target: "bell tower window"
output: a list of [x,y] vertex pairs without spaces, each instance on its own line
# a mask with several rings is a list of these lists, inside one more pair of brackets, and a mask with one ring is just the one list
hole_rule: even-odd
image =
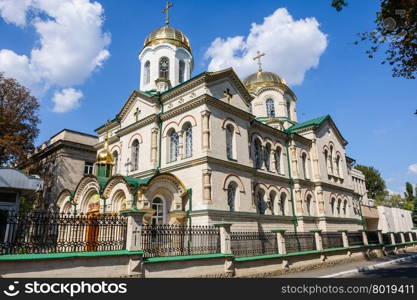
[[162,78],[169,79],[169,59],[166,57],[162,57],[159,62],[159,77]]
[[179,63],[179,83],[180,83],[184,82],[185,74],[185,62],[182,60],[180,60]]
[[270,118],[274,118],[275,116],[275,110],[274,103],[273,99],[270,98],[266,100],[267,117]]
[[145,84],[149,84],[150,82],[150,61],[147,61],[144,66],[144,82]]

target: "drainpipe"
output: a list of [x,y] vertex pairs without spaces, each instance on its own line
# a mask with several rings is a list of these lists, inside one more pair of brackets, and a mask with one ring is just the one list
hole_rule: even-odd
[[297,219],[295,214],[294,197],[293,186],[294,184],[293,179],[291,173],[291,166],[290,161],[288,144],[291,139],[291,135],[289,134],[288,133],[285,147],[286,147],[287,161],[289,178],[290,192],[290,197],[292,205],[292,211],[293,217],[292,215],[292,220],[294,228],[294,232],[297,233]]
[[192,210],[192,188],[191,188],[187,190],[187,193],[189,197],[189,205],[187,213],[188,223],[191,228],[192,223],[191,218],[190,212],[191,214]]
[[160,171],[161,165],[161,153],[162,135],[162,119],[161,117],[164,112],[164,108],[163,104],[161,100],[161,94],[159,91],[157,94],[159,103],[161,108],[159,113],[157,115],[159,126],[159,136],[158,155],[158,165],[156,169],[155,168],[155,172],[157,175]]
[[365,227],[365,222],[363,216],[362,209],[362,205],[363,195],[360,196],[359,205],[361,218],[362,226],[364,231],[366,230]]

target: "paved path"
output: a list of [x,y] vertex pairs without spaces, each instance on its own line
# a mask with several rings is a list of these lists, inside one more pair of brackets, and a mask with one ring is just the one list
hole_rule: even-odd
[[[284,275],[277,277],[286,278],[317,278],[321,277],[334,278],[350,277],[351,278],[355,277],[360,278],[377,278],[396,277],[417,278],[417,252],[409,252],[404,254],[394,255],[346,264],[341,264],[326,268],[302,272],[293,273]],[[402,258],[409,258],[405,261],[397,261]],[[374,265],[376,270],[372,270]],[[410,259],[413,255],[415,258]]]

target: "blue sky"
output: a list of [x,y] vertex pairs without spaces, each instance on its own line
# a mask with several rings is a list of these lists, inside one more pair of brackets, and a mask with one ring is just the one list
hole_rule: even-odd
[[[329,113],[348,142],[347,153],[361,164],[374,166],[380,170],[390,190],[402,193],[405,180],[417,184],[417,174],[410,171],[409,166],[417,163],[417,116],[412,114],[417,108],[417,81],[392,77],[389,67],[381,65],[379,59],[368,59],[364,53],[365,47],[353,45],[357,33],[373,29],[373,21],[380,1],[363,1],[351,0],[348,7],[338,14],[330,5],[330,1],[285,0],[241,1],[196,1],[176,0],[171,11],[171,25],[183,31],[190,39],[195,61],[194,75],[206,70],[211,60],[204,54],[215,39],[248,35],[252,23],[260,24],[279,8],[286,8],[294,20],[315,18],[320,25],[319,30],[327,36],[327,46],[321,54],[317,67],[305,71],[303,83],[291,86],[298,97],[297,109],[299,122]],[[37,85],[37,94],[41,104],[41,119],[39,143],[64,128],[91,133],[108,119],[113,119],[133,89],[138,89],[139,75],[138,54],[147,35],[153,30],[164,24],[164,17],[161,11],[165,1],[111,0],[96,0],[102,7],[103,22],[100,26],[101,33],[91,32],[85,36],[94,36],[105,51],[91,72],[80,75],[81,80],[64,78],[50,80]],[[21,19],[0,18],[0,49],[8,49],[20,55],[30,56],[32,48],[40,46],[39,33],[31,23],[34,13],[28,13],[24,26]],[[55,93],[65,87],[71,87],[83,94],[79,106],[65,113],[57,113],[52,100]],[[82,41],[84,32],[79,32]],[[257,71],[254,63],[252,71]],[[268,70],[266,62],[263,69]],[[11,13],[15,18],[19,14]],[[59,57],[59,53],[55,52],[55,57]]]

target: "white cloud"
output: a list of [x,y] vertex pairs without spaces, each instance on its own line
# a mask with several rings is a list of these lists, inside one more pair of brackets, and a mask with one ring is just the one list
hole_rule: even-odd
[[310,69],[318,66],[320,57],[327,47],[327,36],[319,30],[319,24],[315,18],[310,18],[294,20],[285,8],[279,8],[272,15],[265,17],[262,24],[252,23],[249,35],[245,37],[241,36],[229,37],[225,39],[219,37],[214,40],[206,52],[206,58],[210,59],[208,67],[209,71],[215,71],[229,67],[233,67],[242,78],[257,71],[257,66],[253,60],[258,50],[267,54],[263,58],[263,70],[274,72],[281,76],[290,84],[297,85],[302,83],[306,72]]
[[38,38],[29,56],[25,55],[20,55],[8,49],[0,49],[0,70],[8,76],[13,77],[29,88],[35,93],[41,93],[53,87],[69,87],[82,84],[96,70],[101,67],[110,54],[107,49],[110,43],[110,35],[101,31],[104,19],[104,12],[102,7],[99,3],[88,0],[62,0],[58,1],[44,0],[0,0],[0,16],[8,22],[20,26],[24,26],[30,10],[32,18],[29,23],[35,28]]
[[59,113],[64,113],[76,108],[79,106],[81,98],[83,97],[83,93],[80,91],[76,90],[72,88],[67,88],[59,92],[55,92],[53,97],[52,100],[54,103],[53,111]]
[[417,163],[415,164],[413,164],[408,167],[409,172],[416,174],[417,174]]

